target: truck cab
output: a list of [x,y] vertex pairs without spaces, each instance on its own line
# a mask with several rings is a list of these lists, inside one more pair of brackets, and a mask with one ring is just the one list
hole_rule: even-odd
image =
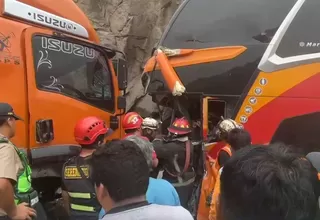
[[[126,103],[123,94],[126,87],[126,68],[124,59],[114,59],[117,51],[111,47],[99,46],[99,38],[89,20],[72,0],[60,0],[59,2],[51,0],[0,0],[0,69],[1,75],[0,100],[11,104],[17,114],[23,118],[24,122],[18,122],[16,135],[12,141],[20,148],[26,151],[33,169],[33,176],[35,185],[40,187],[39,191],[46,191],[53,183],[52,190],[60,184],[61,169],[63,162],[79,153],[80,148],[75,142],[73,132],[74,126],[79,119],[88,116],[97,116],[105,120],[107,126],[111,127],[115,131],[110,138],[120,138],[123,133],[121,128],[120,117],[124,112]],[[113,69],[116,64],[117,72]]]

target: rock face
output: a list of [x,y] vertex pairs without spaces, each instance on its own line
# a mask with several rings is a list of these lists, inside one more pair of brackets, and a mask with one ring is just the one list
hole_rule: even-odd
[[140,77],[145,63],[150,56],[153,48],[156,44],[170,19],[182,0],[74,0],[84,12],[85,12],[92,22],[100,37],[102,43],[115,45],[118,49],[124,52],[127,56],[129,71],[129,83],[127,91],[127,109],[134,107],[144,111],[150,112],[154,106],[152,105],[151,98],[147,96],[141,99],[140,98],[143,94],[143,88],[140,81]]

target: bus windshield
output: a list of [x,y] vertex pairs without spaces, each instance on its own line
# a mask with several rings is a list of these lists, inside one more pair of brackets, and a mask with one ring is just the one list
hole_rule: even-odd
[[170,48],[202,48],[235,45],[254,45],[264,43],[269,43],[281,23],[293,6],[296,0],[222,0],[189,0],[180,8],[180,12],[175,19],[170,27],[168,27],[167,32],[163,37],[160,45]]

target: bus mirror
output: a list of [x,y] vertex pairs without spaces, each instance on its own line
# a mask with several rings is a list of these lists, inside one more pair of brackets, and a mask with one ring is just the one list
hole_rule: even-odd
[[117,103],[118,109],[124,109],[125,111],[126,107],[126,98],[123,96],[118,96],[117,102],[118,104]]
[[118,86],[120,90],[125,90],[127,87],[127,81],[128,71],[127,64],[126,60],[120,58],[113,61],[113,63],[114,69],[118,78]]

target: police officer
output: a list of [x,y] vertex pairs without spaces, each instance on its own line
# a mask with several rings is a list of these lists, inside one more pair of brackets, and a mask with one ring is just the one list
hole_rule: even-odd
[[105,122],[99,118],[91,116],[92,117],[87,117],[79,121],[76,125],[74,131],[75,140],[80,144],[82,148],[79,156],[71,158],[64,164],[62,176],[63,176],[63,182],[62,187],[63,191],[62,195],[65,202],[65,206],[67,210],[71,220],[79,220],[83,219],[90,220],[97,220],[101,207],[96,198],[94,187],[89,178],[90,173],[89,160],[94,150],[104,143],[104,139],[112,133],[112,130],[106,127]]
[[31,187],[31,170],[25,153],[17,148],[9,139],[14,137],[16,129],[16,121],[22,119],[15,114],[12,107],[7,103],[0,103],[0,194],[0,219],[27,220],[34,219],[37,212],[38,218],[36,219],[47,220],[42,206],[39,202],[38,193]]
[[159,168],[162,169],[159,173],[158,178],[162,178],[167,180],[172,183],[175,187],[179,195],[181,203],[183,207],[187,208],[188,200],[190,197],[192,192],[195,175],[192,165],[193,147],[189,137],[191,135],[192,129],[189,122],[186,118],[182,117],[175,120],[168,128],[169,136],[161,141],[157,139],[153,140],[154,149],[156,153],[159,160]]

